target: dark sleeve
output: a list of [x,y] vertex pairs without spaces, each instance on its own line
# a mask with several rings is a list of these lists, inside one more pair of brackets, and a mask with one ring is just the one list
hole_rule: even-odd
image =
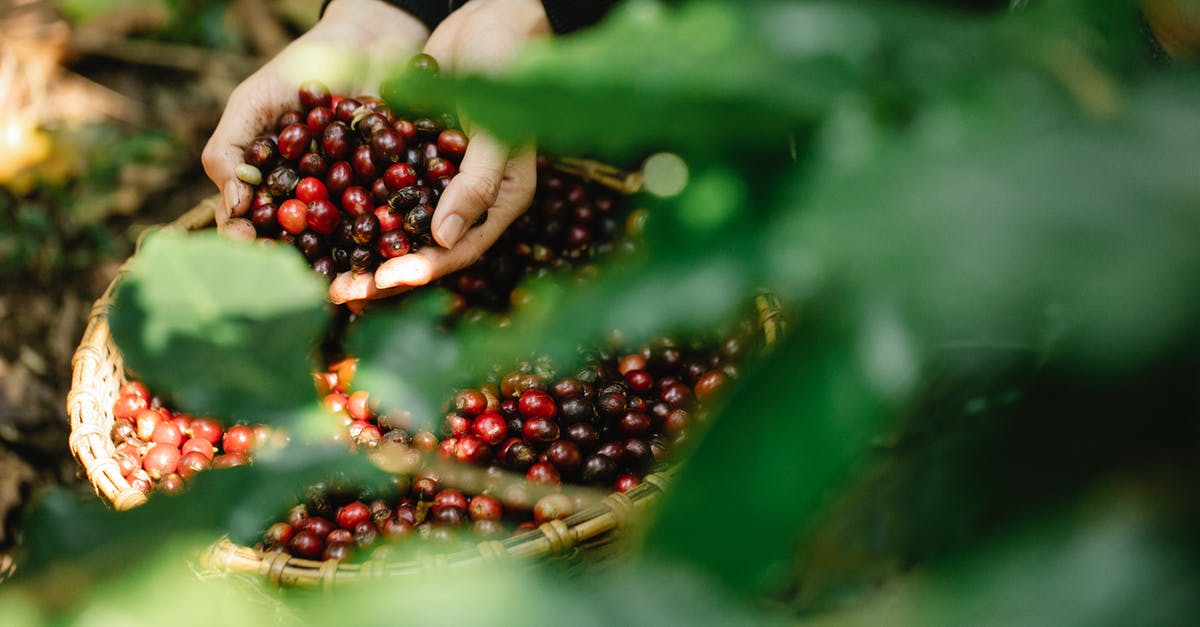
[[542,0],[549,21],[555,32],[561,34],[569,33],[594,24],[602,19],[617,2],[617,0]]
[[[422,22],[432,31],[449,14],[451,2],[447,0],[383,0],[387,3],[408,12]],[[324,0],[319,14],[323,15],[325,9],[332,0]]]

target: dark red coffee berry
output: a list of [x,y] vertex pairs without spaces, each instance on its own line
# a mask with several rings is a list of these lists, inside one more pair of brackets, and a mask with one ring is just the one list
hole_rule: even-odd
[[618,468],[617,463],[611,458],[604,455],[595,454],[588,457],[584,460],[581,477],[584,482],[597,485],[608,485],[616,475]]
[[[307,206],[305,215],[307,227],[318,233],[325,235],[332,234],[337,227],[341,214],[333,203],[326,199],[319,198],[310,202]],[[321,254],[315,256],[322,256]]]
[[299,111],[293,110],[283,112],[276,121],[276,130],[281,131],[287,127],[298,123],[302,123],[306,120],[304,114]]
[[394,163],[401,160],[404,154],[405,144],[403,136],[392,128],[384,128],[373,136],[370,143],[370,150],[376,161],[381,164]]
[[327,160],[344,161],[349,159],[355,147],[349,127],[343,121],[336,121],[326,126],[321,137],[321,147]]
[[408,187],[416,185],[417,181],[417,174],[413,167],[407,163],[395,163],[387,167],[383,175],[383,180],[388,190],[395,192]]
[[384,231],[380,237],[378,246],[380,255],[383,259],[388,259],[402,256],[411,252],[412,248],[407,236],[402,230],[396,229]]
[[246,148],[243,155],[244,162],[262,170],[273,165],[279,156],[279,152],[277,144],[274,138],[268,137],[259,137],[252,141]]
[[360,214],[354,218],[352,236],[354,242],[361,246],[368,246],[376,242],[380,234],[379,223],[373,212],[368,211]]
[[546,449],[545,454],[548,461],[553,464],[563,475],[572,475],[579,469],[582,462],[582,456],[579,447],[573,442],[566,440],[559,440],[554,442]]
[[352,216],[357,216],[368,213],[373,213],[374,206],[371,194],[365,188],[358,186],[350,186],[344,191],[341,198],[341,209]]
[[323,558],[324,544],[322,538],[311,532],[306,530],[295,534],[288,543],[291,554],[297,557],[316,560]]
[[378,175],[377,158],[373,156],[369,146],[364,145],[356,148],[351,155],[350,164],[359,181],[373,181]]
[[311,109],[306,116],[305,123],[314,137],[322,137],[325,128],[335,120],[332,110],[325,106],[319,106]]
[[303,123],[293,123],[280,131],[277,141],[280,154],[285,158],[291,160],[297,160],[308,151],[312,140],[312,135],[307,125]]
[[583,451],[591,451],[598,443],[600,438],[600,434],[596,427],[589,423],[585,422],[577,422],[566,427],[566,436],[572,441]]
[[337,161],[330,166],[325,180],[328,192],[331,198],[340,198],[343,193],[353,184],[354,175],[350,164],[345,161]]
[[620,419],[618,423],[618,427],[622,434],[629,437],[634,437],[643,435],[649,432],[652,425],[652,421],[645,413],[638,411],[631,411],[625,413]]
[[532,444],[537,445],[545,445],[558,439],[560,432],[558,425],[551,419],[540,417],[526,419],[523,424],[522,433],[525,439]]
[[359,100],[351,98],[342,98],[333,108],[336,119],[342,123],[349,124],[353,119],[357,111],[362,105]]
[[526,479],[528,483],[535,484],[556,485],[561,483],[560,475],[556,468],[548,462],[538,462],[529,467],[526,473]]

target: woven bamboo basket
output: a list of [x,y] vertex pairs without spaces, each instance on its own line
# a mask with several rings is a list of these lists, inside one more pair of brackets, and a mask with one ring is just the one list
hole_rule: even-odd
[[[128,510],[146,502],[146,495],[129,484],[121,474],[114,456],[116,450],[110,434],[114,423],[112,408],[121,387],[127,380],[122,358],[111,337],[108,321],[114,290],[128,266],[128,260],[119,270],[113,281],[92,307],[82,339],[72,359],[72,384],[67,399],[67,408],[70,424],[69,446],[98,496],[118,510]],[[640,172],[628,172],[597,161],[573,158],[561,158],[552,162],[555,169],[606,187],[625,195],[632,195],[641,190],[643,179]],[[219,196],[213,196],[205,199],[163,228],[196,230],[212,227]]]
[[[262,575],[274,584],[286,586],[331,586],[374,577],[412,575],[443,568],[459,568],[503,560],[529,560],[548,557],[569,558],[586,553],[590,560],[603,547],[611,547],[618,532],[634,522],[637,512],[654,503],[667,488],[673,471],[669,469],[646,476],[640,485],[626,493],[611,493],[595,505],[562,520],[549,521],[535,530],[504,540],[481,541],[473,550],[424,557],[411,561],[371,561],[360,563],[306,560],[281,553],[265,553],[221,539],[206,552],[201,563],[208,571]],[[114,290],[128,266],[128,260],[91,310],[83,337],[72,359],[72,385],[66,401],[71,426],[69,445],[98,496],[119,511],[143,505],[147,496],[129,484],[120,473],[111,436],[114,419],[112,407],[127,376],[121,356],[111,337],[108,320]],[[641,172],[626,172],[602,163],[579,159],[557,159],[554,168],[629,195],[639,192],[643,182]],[[755,305],[766,346],[773,345],[782,329],[781,308],[772,294],[757,295]],[[194,230],[211,227],[219,195],[205,199],[164,228]]]
[[[668,468],[646,476],[639,485],[625,493],[611,492],[598,503],[565,519],[549,521],[532,530],[505,540],[485,540],[468,549],[441,555],[426,555],[410,560],[376,560],[359,563],[343,563],[336,560],[319,561],[294,557],[285,553],[265,552],[236,544],[224,537],[211,547],[202,558],[202,566],[211,572],[248,574],[265,577],[274,585],[331,589],[337,586],[372,578],[413,576],[436,570],[466,568],[497,562],[515,563],[544,558],[570,561],[586,558],[590,564],[611,556],[615,543],[622,531],[636,525],[639,512],[653,505],[667,490],[675,469]],[[755,297],[755,313],[763,334],[764,345],[769,347],[775,343],[783,329],[782,308],[774,294],[762,293]]]

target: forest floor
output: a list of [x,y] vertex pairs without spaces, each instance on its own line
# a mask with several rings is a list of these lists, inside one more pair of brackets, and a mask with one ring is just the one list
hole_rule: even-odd
[[[172,3],[140,3],[122,8],[33,0],[0,8],[0,123],[8,123],[3,111],[32,113],[40,136],[49,140],[48,153],[16,177],[0,178],[0,581],[12,564],[9,554],[19,541],[21,521],[38,492],[56,485],[84,495],[92,491],[68,447],[67,395],[71,387],[71,360],[93,305],[133,250],[137,236],[149,226],[168,222],[217,190],[204,175],[199,156],[233,86],[281,48],[317,14],[317,0],[200,2],[181,10]],[[85,15],[63,13],[68,4],[92,11]]]

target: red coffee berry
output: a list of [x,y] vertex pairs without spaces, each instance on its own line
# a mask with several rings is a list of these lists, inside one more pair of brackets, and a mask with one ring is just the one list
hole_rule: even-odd
[[349,396],[346,405],[346,410],[353,419],[358,420],[370,420],[374,415],[371,405],[369,394],[364,389],[353,393]]
[[297,235],[301,233],[308,227],[308,220],[307,216],[308,210],[307,206],[304,202],[293,198],[285,201],[281,204],[277,212],[277,219],[281,227],[290,234]]
[[353,530],[357,525],[370,519],[370,511],[366,504],[360,501],[356,501],[339,508],[336,514],[336,520],[338,525],[342,528],[348,530]]
[[503,508],[499,500],[494,497],[487,495],[479,495],[470,499],[468,506],[468,511],[472,519],[477,521],[486,520],[499,520],[503,514]]
[[152,479],[158,479],[167,474],[175,472],[181,457],[180,450],[175,446],[160,443],[153,445],[143,458],[142,466]]
[[227,455],[247,455],[253,450],[256,440],[254,432],[250,427],[243,425],[236,425],[231,427],[226,431],[222,440],[222,448]]
[[433,501],[432,509],[435,511],[445,508],[453,508],[466,509],[468,505],[468,501],[461,491],[454,489],[447,488],[438,492]]
[[119,418],[135,420],[138,412],[149,407],[148,398],[132,394],[122,394],[114,404],[113,412],[115,418]]
[[142,383],[138,381],[128,381],[120,387],[119,394],[120,396],[131,395],[139,397],[149,402],[150,398],[150,394],[148,388]]
[[625,474],[618,477],[614,485],[614,490],[621,493],[627,492],[641,483],[637,476],[630,474]]
[[328,200],[328,191],[324,182],[317,178],[312,176],[308,176],[300,180],[297,185],[295,192],[296,198],[306,203],[310,203],[316,200]]
[[153,430],[149,441],[161,444],[167,444],[177,448],[183,443],[183,435],[179,428],[171,421],[160,422]]
[[211,418],[192,418],[192,438],[202,438],[209,441],[209,443],[214,444],[221,441],[221,436],[225,433],[220,423]]
[[465,153],[467,146],[467,138],[461,131],[448,129],[441,132],[438,136],[437,143],[440,153],[445,156],[452,158],[460,158]]
[[448,179],[453,177],[457,173],[457,169],[451,161],[439,157],[435,157],[428,160],[426,164],[426,173],[429,178],[438,179]]
[[212,465],[213,455],[210,451],[206,456],[202,451],[190,450],[181,452],[183,453],[177,465],[176,471],[186,480],[196,473],[206,469]]
[[627,372],[624,376],[629,385],[631,390],[638,393],[648,392],[653,388],[654,380],[653,376],[645,370],[638,369]]
[[527,419],[530,418],[540,418],[553,419],[557,414],[557,407],[553,399],[549,394],[536,389],[530,389],[525,391],[520,395],[518,407],[520,414]]
[[417,184],[417,174],[413,166],[407,163],[396,163],[389,166],[385,171],[383,177],[384,183],[389,191],[397,191],[403,188]]
[[705,402],[710,400],[717,395],[727,382],[727,377],[721,370],[709,370],[700,376],[695,383],[694,392],[697,399],[701,402]]
[[454,453],[457,460],[466,463],[477,464],[481,463],[487,459],[490,452],[488,444],[478,437],[470,434],[465,434],[457,439]]
[[620,419],[617,426],[623,435],[633,437],[644,435],[652,428],[652,421],[645,413],[637,411],[631,411],[625,413]]
[[135,417],[134,423],[138,437],[146,441],[150,441],[154,431],[157,427],[165,418],[160,410],[146,408],[138,411]]
[[[390,229],[384,231],[380,237],[378,245],[380,256],[385,259],[390,259],[408,254],[412,249],[411,244],[406,234],[401,229]],[[388,216],[394,216],[389,212],[387,207],[381,207]]]
[[[388,232],[404,228],[404,216],[393,211],[385,204],[377,206],[374,212],[379,223],[379,231]],[[403,241],[408,241],[407,237]]]
[[508,435],[507,422],[500,413],[493,411],[486,411],[478,416],[472,423],[471,430],[474,434],[486,442],[492,445],[500,444]]

